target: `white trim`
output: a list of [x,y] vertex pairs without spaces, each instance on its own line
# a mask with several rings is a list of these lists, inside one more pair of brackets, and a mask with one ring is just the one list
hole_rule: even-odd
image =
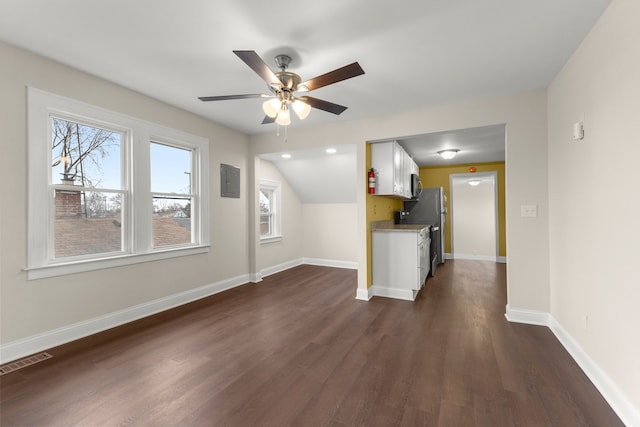
[[[260,244],[267,243],[277,242],[282,240],[282,232],[281,234],[282,227],[282,220],[281,201],[282,197],[281,182],[267,179],[260,179],[259,188],[259,192],[263,191],[271,193],[270,205],[269,206],[269,215],[271,219],[271,234],[264,236],[260,235]],[[260,224],[260,216],[264,215],[259,211],[258,221]]]
[[335,260],[324,259],[312,258],[308,258],[304,257],[303,260],[303,264],[322,266],[339,268],[352,269],[358,269],[358,262]]
[[250,275],[251,282],[256,283],[260,282],[264,277],[284,271],[297,266],[305,264],[329,267],[352,269],[357,269],[358,265],[357,262],[310,258],[299,258],[272,266],[263,268],[261,271]]
[[229,289],[248,283],[249,275],[243,275],[228,279],[141,304],[94,318],[69,325],[0,345],[0,363],[5,363],[91,335],[127,323],[185,304],[204,298]]
[[210,250],[210,245],[204,246],[192,246],[167,249],[151,253],[133,254],[129,254],[107,258],[86,260],[74,262],[60,263],[42,267],[27,268],[23,269],[27,272],[27,279],[32,280],[65,275],[76,273],[129,265],[178,257],[206,253]]
[[357,300],[368,301],[374,296],[373,293],[373,289],[374,288],[370,287],[369,288],[365,290],[365,289],[358,288],[356,294],[356,298]]
[[297,266],[304,264],[303,260],[304,259],[301,258],[293,260],[273,266],[262,269],[258,274],[263,278],[273,274],[275,274]]
[[485,261],[489,261],[498,262],[497,256],[493,255],[483,255],[465,254],[461,254],[455,253],[452,255],[452,259],[474,260]]
[[445,259],[456,259],[479,260],[483,260],[494,261],[498,263],[507,263],[507,256],[499,256],[495,257],[491,256],[484,257],[484,256],[481,257],[479,256],[460,254],[445,253]]
[[[27,280],[51,277],[135,263],[205,252],[209,250],[210,231],[209,226],[209,143],[208,139],[62,96],[29,87],[27,91],[27,150],[28,155],[27,234]],[[72,258],[54,259],[52,242],[54,205],[52,188],[59,188],[51,183],[50,168],[50,135],[49,122],[51,114],[57,116],[122,132],[122,185],[120,189],[107,189],[122,194],[124,206],[122,217],[123,235],[122,250],[117,252]],[[178,247],[153,249],[152,244],[151,205],[146,195],[150,195],[150,145],[153,141],[192,151],[191,194],[193,219],[192,236],[195,243]],[[77,190],[92,191],[97,189],[77,186]]]
[[266,244],[278,242],[282,241],[282,239],[283,239],[281,235],[278,235],[274,236],[260,237],[260,244]]
[[505,316],[509,321],[549,327],[561,344],[591,381],[621,420],[626,426],[640,426],[640,409],[636,408],[632,402],[599,365],[593,361],[580,345],[562,326],[555,318],[548,313],[538,311],[518,309],[512,309],[507,304]]
[[374,286],[373,286],[369,289],[372,289],[373,296],[385,297],[399,299],[401,300],[414,301],[418,291],[405,289]]
[[549,326],[550,319],[550,315],[544,312],[524,309],[517,309],[511,308],[507,303],[506,308],[505,317],[511,322],[520,323],[543,326]]

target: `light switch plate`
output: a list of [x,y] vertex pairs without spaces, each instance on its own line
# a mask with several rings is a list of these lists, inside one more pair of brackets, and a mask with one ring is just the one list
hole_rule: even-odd
[[537,205],[521,205],[521,216],[524,217],[536,217],[538,216],[538,212]]

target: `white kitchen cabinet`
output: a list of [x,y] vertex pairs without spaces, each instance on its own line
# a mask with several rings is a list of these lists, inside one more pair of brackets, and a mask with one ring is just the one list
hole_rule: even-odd
[[428,228],[418,228],[416,225],[415,229],[394,229],[372,231],[372,284],[374,288],[374,295],[383,296],[414,301],[419,290],[423,287],[429,271],[429,250],[430,242]]
[[389,141],[387,142],[375,143],[371,144],[371,167],[376,171],[376,195],[390,196],[400,198],[411,199],[411,185],[408,159],[412,161],[408,155],[400,145],[395,141]]

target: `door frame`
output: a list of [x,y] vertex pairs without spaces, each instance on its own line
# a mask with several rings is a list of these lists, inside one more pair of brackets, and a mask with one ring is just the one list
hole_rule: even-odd
[[449,179],[450,197],[448,217],[450,229],[450,237],[451,255],[454,260],[456,258],[455,254],[454,233],[455,225],[453,220],[454,202],[455,195],[454,186],[454,181],[461,180],[467,180],[475,178],[491,177],[493,182],[493,189],[494,207],[493,211],[495,235],[495,249],[494,260],[498,263],[500,259],[499,254],[500,249],[499,240],[500,237],[499,222],[498,189],[498,175],[497,171],[489,171],[485,172],[450,174]]

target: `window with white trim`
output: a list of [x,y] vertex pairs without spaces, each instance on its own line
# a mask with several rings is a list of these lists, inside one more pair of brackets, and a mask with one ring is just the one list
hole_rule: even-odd
[[28,279],[35,279],[208,251],[208,140],[29,87],[28,94],[28,202]]
[[263,180],[260,181],[259,198],[260,216],[259,220],[260,228],[260,238],[261,242],[268,242],[280,240],[282,238],[281,231],[281,185],[278,181]]

